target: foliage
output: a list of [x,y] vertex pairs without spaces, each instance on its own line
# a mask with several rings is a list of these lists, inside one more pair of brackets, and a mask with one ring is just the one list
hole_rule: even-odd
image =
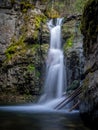
[[64,49],[65,51],[73,46],[74,36],[75,35],[71,35],[71,37],[67,39],[65,46],[64,44]]

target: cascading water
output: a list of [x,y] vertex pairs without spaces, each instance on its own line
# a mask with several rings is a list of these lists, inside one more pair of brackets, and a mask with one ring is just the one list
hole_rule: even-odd
[[60,18],[57,18],[57,20],[54,26],[53,21],[54,23],[53,19],[48,22],[48,26],[50,30],[50,49],[49,47],[48,55],[46,63],[47,68],[46,73],[46,78],[45,82],[43,95],[41,97],[39,101],[39,103],[42,103],[48,105],[46,104],[50,104],[50,107],[54,104],[58,102],[62,97],[64,90],[66,87],[66,75],[64,63],[64,57],[62,48],[61,35],[61,30],[62,20],[64,19]]

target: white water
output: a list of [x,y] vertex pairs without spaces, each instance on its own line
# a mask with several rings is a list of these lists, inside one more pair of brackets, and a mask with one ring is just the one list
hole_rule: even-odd
[[62,100],[65,99],[62,96],[65,89],[66,91],[66,73],[64,63],[64,57],[62,47],[61,32],[62,18],[58,18],[56,22],[56,25],[53,25],[53,20],[51,20],[48,22],[48,26],[50,30],[50,47],[48,53],[46,64],[47,68],[46,78],[44,87],[44,91],[39,101],[40,104],[41,102],[44,106],[52,108]]
[[50,47],[48,53],[46,64],[46,76],[44,88],[44,91],[37,104],[30,105],[24,106],[14,106],[0,107],[0,111],[2,108],[3,110],[20,111],[26,110],[30,111],[31,110],[35,111],[39,111],[54,110],[52,109],[63,100],[64,100],[63,94],[66,89],[66,72],[64,64],[64,57],[62,47],[61,32],[62,18],[58,18],[56,22],[56,25],[53,24],[53,20],[51,20],[48,22],[48,26],[50,30]]

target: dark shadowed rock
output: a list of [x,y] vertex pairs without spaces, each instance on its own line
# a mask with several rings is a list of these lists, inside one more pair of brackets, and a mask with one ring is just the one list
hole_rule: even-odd
[[84,12],[82,18],[82,24],[81,29],[84,36],[83,42],[84,40],[83,46],[85,58],[85,66],[84,68],[85,78],[83,82],[83,94],[82,94],[80,99],[81,101],[80,108],[80,112],[85,122],[92,126],[93,126],[93,128],[97,125],[96,129],[98,129],[98,23],[97,25],[98,19],[98,1],[96,0],[89,0],[84,9]]

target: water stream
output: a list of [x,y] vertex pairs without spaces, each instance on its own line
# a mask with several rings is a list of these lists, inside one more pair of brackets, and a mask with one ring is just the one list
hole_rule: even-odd
[[66,87],[66,81],[67,83],[66,76],[66,70],[64,64],[64,57],[62,48],[61,31],[62,20],[64,19],[60,18],[57,18],[57,19],[54,24],[54,22],[53,19],[48,22],[48,26],[50,30],[50,47],[48,53],[46,64],[47,68],[45,69],[47,69],[46,74],[46,78],[44,88],[44,92],[41,97],[39,101],[39,103],[42,103],[49,107],[50,104],[50,107],[53,107],[53,103],[55,105],[63,99],[62,96],[64,91]]
[[1,112],[0,110],[0,130],[90,130],[84,126],[82,121],[81,120],[79,116],[79,113],[65,113],[49,112],[43,112],[39,113],[35,112],[36,113],[29,111],[27,114],[25,111],[19,112],[11,112],[5,111],[7,112]]

